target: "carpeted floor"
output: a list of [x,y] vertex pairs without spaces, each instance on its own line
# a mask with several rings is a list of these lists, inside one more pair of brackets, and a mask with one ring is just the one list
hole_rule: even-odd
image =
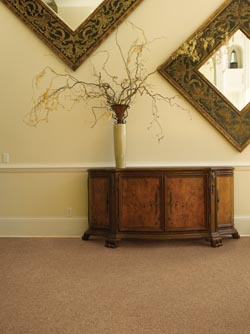
[[122,241],[118,249],[105,248],[102,240],[81,241],[81,239],[30,238],[0,238],[0,334],[7,334],[135,334],[250,334],[250,238],[245,237],[238,240],[225,239],[223,248],[211,248],[208,243],[202,240],[164,241]]

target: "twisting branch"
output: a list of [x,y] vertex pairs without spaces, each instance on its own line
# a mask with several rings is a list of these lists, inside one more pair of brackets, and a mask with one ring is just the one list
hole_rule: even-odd
[[[41,122],[48,122],[50,114],[59,108],[66,109],[70,109],[77,103],[83,101],[98,101],[98,106],[92,107],[93,121],[92,126],[95,125],[105,112],[111,113],[111,106],[117,104],[124,104],[130,106],[134,102],[136,97],[146,95],[152,100],[152,120],[150,123],[150,127],[156,124],[159,130],[158,140],[163,139],[162,128],[159,121],[158,108],[157,102],[161,100],[173,106],[184,109],[175,102],[176,96],[170,97],[166,97],[158,93],[154,93],[148,79],[155,74],[156,70],[148,73],[143,60],[144,51],[156,40],[148,41],[143,30],[130,22],[133,29],[137,31],[137,36],[128,49],[127,53],[124,52],[119,41],[117,29],[115,36],[115,41],[118,52],[121,59],[124,75],[122,79],[112,73],[108,68],[110,59],[110,55],[108,51],[101,51],[95,54],[97,55],[101,53],[105,56],[101,66],[101,71],[97,70],[96,66],[92,66],[93,82],[80,80],[70,73],[60,73],[48,66],[43,69],[33,80],[34,94],[42,90],[42,94],[33,98],[33,106],[30,112],[25,116],[24,121],[31,126],[36,126]],[[97,110],[105,110],[100,117],[97,116]],[[44,88],[42,86],[47,79],[47,83]]]

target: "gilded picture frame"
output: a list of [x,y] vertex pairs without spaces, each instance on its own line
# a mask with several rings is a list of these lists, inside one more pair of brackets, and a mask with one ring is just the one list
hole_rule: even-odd
[[143,0],[103,0],[102,2],[88,18],[84,20],[80,26],[74,31],[58,16],[45,4],[40,0],[0,0],[30,28],[73,70],[76,70],[82,63],[100,44]]
[[249,0],[231,0],[224,2],[222,6],[198,29],[194,33],[191,37],[176,50],[158,69],[159,73],[179,91],[214,127],[240,152],[250,143],[250,103],[247,104],[243,110],[239,112],[232,103],[203,76],[199,71],[200,66],[206,61],[206,59],[227,42],[228,38],[239,29],[250,39],[250,4]]

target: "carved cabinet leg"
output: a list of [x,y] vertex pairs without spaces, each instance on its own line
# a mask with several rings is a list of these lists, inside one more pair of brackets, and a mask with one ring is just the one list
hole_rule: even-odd
[[112,248],[117,248],[119,244],[119,241],[121,240],[117,239],[107,239],[105,243],[105,247]]
[[223,246],[222,240],[218,239],[211,239],[210,241],[211,247],[218,247]]
[[233,233],[232,234],[233,239],[239,239],[240,237],[239,233],[237,232]]
[[210,238],[210,243],[211,247],[218,247],[223,246],[222,239],[222,238],[219,234],[215,233],[217,234],[212,234]]
[[86,232],[85,232],[82,237],[82,240],[86,240],[85,241],[89,240],[90,234]]

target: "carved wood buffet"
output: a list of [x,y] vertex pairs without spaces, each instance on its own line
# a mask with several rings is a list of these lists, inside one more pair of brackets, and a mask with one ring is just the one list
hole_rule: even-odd
[[82,237],[83,240],[88,240],[90,236],[102,236],[106,238],[106,246],[113,248],[117,246],[120,239],[129,238],[169,239],[184,238],[206,238],[210,243],[212,247],[222,246],[222,237],[229,234],[234,238],[240,238],[234,226],[234,183],[233,167],[196,167],[194,168],[130,168],[120,169],[110,168],[88,169],[88,213],[89,227]]

